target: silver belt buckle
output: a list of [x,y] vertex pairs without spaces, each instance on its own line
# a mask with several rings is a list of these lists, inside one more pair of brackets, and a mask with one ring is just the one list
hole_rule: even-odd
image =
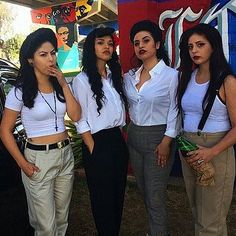
[[64,141],[60,141],[57,143],[57,147],[60,149],[64,147]]

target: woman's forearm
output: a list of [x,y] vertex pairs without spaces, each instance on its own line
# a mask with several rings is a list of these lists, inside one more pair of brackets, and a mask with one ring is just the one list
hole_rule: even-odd
[[90,131],[88,131],[82,134],[81,135],[82,138],[85,144],[88,148],[90,152],[91,153],[92,153],[94,145],[94,140],[92,136]]
[[233,128],[226,134],[222,140],[212,147],[212,152],[213,150],[214,156],[215,156],[222,152],[231,146],[233,146],[236,142],[236,127]]
[[20,168],[22,169],[22,167],[26,162],[25,158],[24,157],[20,151],[18,147],[14,137],[12,133],[10,131],[10,133],[1,129],[1,134],[0,132],[1,138],[1,139],[6,148],[11,155],[15,160]]
[[68,85],[64,85],[66,86],[63,86],[63,92],[65,97],[67,110],[67,113],[69,117],[72,121],[76,121],[80,120],[81,116],[81,107],[79,103],[80,102],[77,102],[72,93]]

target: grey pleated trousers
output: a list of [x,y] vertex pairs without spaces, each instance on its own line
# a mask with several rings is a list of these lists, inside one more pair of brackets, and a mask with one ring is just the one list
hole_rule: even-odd
[[139,126],[135,125],[131,122],[128,129],[128,146],[129,148],[131,165],[133,169],[137,184],[137,185],[143,196],[145,205],[147,210],[149,220],[150,234],[152,236],[166,236],[168,233],[167,217],[166,204],[166,192],[169,175],[172,167],[174,158],[175,148],[174,141],[172,144],[172,151],[167,165],[163,168],[157,165],[157,157],[155,151],[157,145],[161,142],[164,135],[166,129],[166,125],[150,126]]

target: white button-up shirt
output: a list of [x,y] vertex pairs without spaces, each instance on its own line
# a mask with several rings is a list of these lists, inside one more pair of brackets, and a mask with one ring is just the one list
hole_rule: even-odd
[[81,72],[73,81],[72,88],[74,95],[76,99],[80,103],[82,110],[82,115],[80,120],[75,123],[78,133],[83,133],[89,131],[93,134],[103,129],[112,128],[118,126],[125,126],[125,111],[123,103],[121,100],[120,96],[115,89],[112,84],[111,76],[111,72],[107,69],[107,78],[102,78],[102,82],[103,86],[102,88],[105,96],[102,109],[100,111],[100,116],[97,110],[97,106],[95,98],[93,97],[93,93],[91,89],[91,85],[89,83],[87,74],[85,72]]
[[160,60],[155,67],[151,70],[149,72],[151,78],[144,83],[139,90],[136,87],[140,80],[140,76],[143,66],[142,66],[135,72],[130,71],[125,74],[124,85],[129,104],[129,109],[130,117],[133,123],[140,126],[149,126],[166,124],[167,126],[165,134],[170,137],[176,137],[178,130],[178,112],[176,102],[176,92],[178,81],[178,72],[174,69],[166,65],[163,60]]

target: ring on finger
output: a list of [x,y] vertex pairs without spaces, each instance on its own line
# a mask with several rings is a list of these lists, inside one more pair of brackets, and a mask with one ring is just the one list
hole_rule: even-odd
[[198,159],[197,162],[198,166],[199,165],[203,162],[205,161],[202,159]]

